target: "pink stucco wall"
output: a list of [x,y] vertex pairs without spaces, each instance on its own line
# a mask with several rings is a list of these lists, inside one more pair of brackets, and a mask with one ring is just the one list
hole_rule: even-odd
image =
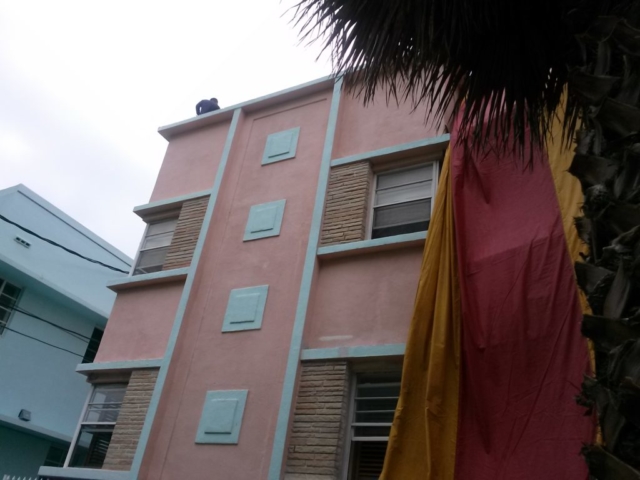
[[305,328],[304,348],[324,348],[342,346],[391,344],[405,343],[412,314],[422,255],[423,247],[411,247],[397,250],[324,261],[319,269]]
[[[208,479],[266,479],[271,457],[274,435],[308,241],[332,93],[331,89],[258,110],[247,108],[242,111],[193,286],[143,460],[139,480]],[[422,247],[414,246],[395,250],[319,261],[316,267],[304,334],[303,348],[405,343],[421,264]],[[119,292],[96,362],[163,357],[182,290],[182,283],[138,288]],[[367,152],[442,134],[445,128],[425,123],[425,109],[411,113],[411,106],[388,106],[381,100],[366,108],[356,99],[342,95],[332,159]],[[212,188],[230,123],[225,121],[172,137],[150,201],[166,199]],[[207,390],[248,389],[249,393],[238,445],[195,445],[195,436]],[[269,291],[261,330],[221,333],[230,289],[269,284]],[[246,242],[242,241],[250,206],[282,199],[287,199],[280,236]],[[268,134],[301,126],[296,158],[264,166],[260,165]]]
[[171,284],[155,285],[127,290],[119,292],[107,324],[95,362],[105,362],[163,358],[169,336],[175,317],[178,304],[183,287],[183,281]]
[[190,132],[185,133],[173,138],[169,144],[151,197],[150,202],[167,199],[212,188],[229,127],[229,122],[222,122]]
[[387,105],[383,92],[378,94],[374,102],[365,107],[361,98],[356,98],[345,93],[341,98],[337,129],[332,158],[340,158],[435,136],[445,133],[445,124],[439,125],[428,118],[426,106],[422,106],[412,112],[412,106],[408,104],[397,105],[394,99]]
[[[264,479],[267,475],[300,284],[311,220],[330,103],[331,91],[325,92],[241,117],[229,161],[192,292],[193,301],[188,308],[144,459],[140,479]],[[238,446],[196,445],[194,440],[207,390],[248,389],[249,393]],[[230,289],[269,284],[269,291],[261,330],[222,333],[221,329]],[[282,199],[287,200],[280,236],[248,242],[242,241],[249,210],[252,205]],[[264,166],[261,161],[267,134],[298,126],[301,130],[296,158]]]

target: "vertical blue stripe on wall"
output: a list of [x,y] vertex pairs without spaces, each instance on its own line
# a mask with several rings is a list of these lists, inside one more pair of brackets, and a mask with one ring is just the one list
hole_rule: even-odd
[[281,475],[287,434],[301,350],[302,339],[315,266],[317,261],[316,254],[319,242],[320,232],[325,199],[330,169],[330,165],[336,128],[342,85],[342,76],[334,84],[333,93],[323,151],[311,226],[299,294],[284,380],[280,406],[277,421],[268,480],[279,480]]
[[229,157],[232,144],[242,110],[238,108],[234,112],[227,136],[207,208],[189,271],[180,300],[171,332],[147,413],[131,468],[131,479],[136,480],[138,476],[154,419],[167,374],[184,316],[199,263],[206,236],[219,193],[226,165]]

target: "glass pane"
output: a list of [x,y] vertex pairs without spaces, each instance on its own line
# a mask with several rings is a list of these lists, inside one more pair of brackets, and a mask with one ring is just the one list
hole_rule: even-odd
[[126,385],[106,385],[96,387],[90,400],[85,415],[84,422],[116,422],[123,399],[126,392]]
[[378,190],[412,183],[425,181],[433,179],[433,164],[427,164],[415,168],[405,169],[388,173],[380,174],[379,173],[376,188]]
[[122,403],[128,386],[124,384],[118,384],[116,385],[103,385],[95,387],[92,397],[89,403],[93,405],[108,403]]
[[13,307],[17,301],[13,298],[3,294],[0,294],[0,306],[5,307],[9,309],[13,308]]
[[17,299],[19,295],[20,291],[21,290],[17,287],[11,284],[7,283],[5,283],[4,290],[3,288],[2,293],[6,295],[15,299]]
[[108,422],[115,423],[117,420],[121,406],[121,403],[109,404],[88,406],[85,416],[85,422],[90,422],[101,423]]
[[82,426],[69,466],[74,467],[102,468],[113,432],[113,427],[102,427]]
[[406,203],[376,208],[374,212],[373,229],[420,222],[430,221],[431,199],[427,199]]
[[137,265],[134,274],[139,274],[156,272],[161,270],[165,260],[169,247],[156,248],[158,249],[147,250],[140,252]]
[[354,442],[352,446],[350,476],[350,480],[378,480],[382,472],[387,446],[387,442],[383,441],[381,442]]
[[62,467],[66,458],[68,450],[68,446],[64,446],[51,445],[48,451],[45,461],[43,465],[46,466]]
[[394,408],[390,410],[386,411],[378,411],[356,412],[355,415],[355,422],[370,423],[391,423],[393,420],[395,409],[395,405]]
[[169,246],[171,243],[174,231],[171,232],[148,236],[144,240],[141,248],[146,249]]
[[432,182],[430,179],[429,181],[400,186],[383,190],[377,190],[375,198],[375,206],[386,205],[395,203],[406,202],[433,196],[432,195]]
[[390,433],[391,425],[386,426],[358,426],[354,427],[353,434],[354,437],[388,437]]
[[160,234],[165,233],[172,233],[175,229],[177,222],[178,218],[169,219],[159,222],[149,224],[146,235],[148,236]]

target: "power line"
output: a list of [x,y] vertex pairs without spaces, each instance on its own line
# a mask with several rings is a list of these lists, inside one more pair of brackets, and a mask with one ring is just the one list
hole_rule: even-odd
[[87,257],[56,242],[40,235],[24,227],[17,223],[10,220],[2,215],[0,215],[0,219],[8,223],[17,227],[25,232],[38,238],[71,254],[79,257],[83,259],[92,263],[97,264],[109,269],[119,272],[123,273],[128,274],[129,272],[94,259]]
[[44,344],[56,349],[61,350],[80,357],[84,359],[84,355],[79,354],[72,351],[52,344],[31,336],[18,331],[12,329],[4,325],[3,329],[17,334],[28,338],[33,340]]
[[91,338],[80,333],[66,328],[56,324],[39,316],[29,312],[16,306],[9,307],[7,306],[1,306],[3,308],[15,311],[23,314],[29,317],[36,319],[45,323],[53,327],[61,330],[73,336],[79,340],[83,341],[87,343],[91,340]]

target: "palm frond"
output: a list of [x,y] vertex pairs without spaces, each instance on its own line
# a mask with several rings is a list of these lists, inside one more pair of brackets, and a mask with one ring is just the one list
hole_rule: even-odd
[[[573,65],[581,65],[585,55],[575,35],[584,32],[590,24],[589,38],[618,34],[629,48],[635,48],[635,37],[619,28],[615,22],[602,22],[593,27],[595,17],[628,10],[633,1],[561,0],[524,1],[498,0],[301,0],[294,8],[295,25],[300,29],[302,41],[322,41],[325,51],[331,51],[335,74],[345,74],[347,87],[367,103],[382,92],[386,92],[387,100],[410,101],[415,105],[427,103],[437,119],[450,111],[461,115],[461,139],[479,144],[489,137],[494,144],[512,142],[523,147],[529,140],[542,145],[551,128]],[[582,95],[606,95],[617,79],[598,78],[590,84],[581,72],[572,71],[571,75],[580,83]],[[566,109],[565,132],[574,132],[578,119],[584,112],[576,96],[570,96]]]

